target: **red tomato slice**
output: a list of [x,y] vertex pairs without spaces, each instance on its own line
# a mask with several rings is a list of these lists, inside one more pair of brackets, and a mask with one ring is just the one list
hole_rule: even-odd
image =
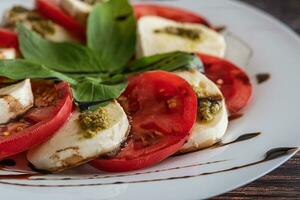
[[136,4],[138,5],[134,5],[134,9],[136,16],[137,19],[142,18],[140,17],[146,16],[153,15],[162,17],[180,22],[198,23],[211,27],[211,26],[207,19],[195,13],[193,13],[189,11],[178,8],[167,6],[156,5],[148,4]]
[[203,54],[198,54],[204,64],[205,68],[205,75],[215,83],[218,85],[224,96],[228,110],[232,114],[236,113],[245,107],[249,101],[251,97],[252,93],[252,86],[249,78],[245,72],[241,69],[233,64],[223,59]]
[[84,26],[83,26],[78,22],[70,16],[65,13],[59,6],[59,0],[36,0],[36,8],[38,12],[44,16],[52,20],[65,28],[72,34],[80,39],[85,40],[86,35],[86,31]]
[[171,73],[162,71],[153,71],[138,75],[129,79],[129,84],[126,90],[119,100],[121,104],[132,120],[132,126],[131,131],[124,146],[120,150],[113,158],[99,158],[90,163],[95,167],[102,170],[119,172],[135,170],[147,167],[157,163],[163,160],[176,152],[184,143],[188,139],[190,131],[196,119],[197,107],[197,98],[191,86],[183,79]]
[[4,28],[0,28],[0,47],[5,48],[13,48],[18,49],[18,37],[17,33],[14,32]]
[[[20,153],[34,146],[46,141],[61,127],[71,114],[73,105],[71,91],[69,85],[64,82],[57,84],[52,84],[45,82],[33,82],[33,91],[35,99],[35,105],[29,112],[19,119],[4,125],[0,125],[0,160],[7,157]],[[32,111],[39,110],[38,115],[32,115]],[[49,113],[49,108],[53,109]],[[34,120],[30,119],[34,116]]]

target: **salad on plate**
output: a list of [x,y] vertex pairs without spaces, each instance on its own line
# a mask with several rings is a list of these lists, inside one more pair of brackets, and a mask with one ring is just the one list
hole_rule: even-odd
[[222,140],[229,122],[228,118],[237,114],[248,104],[252,93],[252,85],[244,69],[233,63],[240,63],[231,55],[239,55],[240,51],[239,46],[248,55],[250,51],[243,43],[228,37],[204,17],[181,8],[150,4],[131,4],[126,0],[36,0],[34,9],[15,5],[5,13],[0,31],[0,161],[21,153],[25,155],[32,168],[40,172],[55,173],[87,163],[100,170],[115,172],[122,172],[142,169],[156,164],[172,156],[192,152],[211,147]]

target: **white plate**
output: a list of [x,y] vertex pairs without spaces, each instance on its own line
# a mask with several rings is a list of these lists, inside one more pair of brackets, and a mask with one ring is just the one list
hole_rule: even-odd
[[[282,147],[300,147],[299,124],[300,114],[299,109],[300,95],[299,91],[300,57],[300,40],[291,30],[270,16],[241,3],[227,0],[179,0],[177,1],[166,1],[162,3],[183,7],[202,14],[216,25],[226,25],[230,31],[237,35],[249,44],[252,48],[254,53],[247,70],[252,79],[254,86],[254,94],[253,101],[244,112],[244,116],[232,122],[224,140],[226,142],[232,141],[244,133],[261,132],[259,136],[226,146],[170,158],[158,165],[144,170],[128,173],[120,173],[116,174],[100,172],[88,166],[84,166],[58,175],[40,176],[41,179],[55,179],[53,180],[36,180],[0,179],[0,199],[11,199],[50,200],[57,199],[72,200],[87,199],[91,200],[108,199],[141,199],[145,200],[160,199],[201,199],[215,196],[241,186],[258,178],[274,169],[284,162],[295,153],[296,149],[292,150],[286,155],[266,162],[256,163],[264,158],[266,152],[272,149]],[[272,79],[260,85],[256,84],[255,75],[262,72],[270,73]],[[1,1],[0,6],[1,11],[15,3],[30,4],[32,1],[16,0],[9,1]],[[62,180],[62,178],[73,179],[77,180]],[[213,162],[209,164],[201,164],[201,163]],[[244,166],[238,169],[233,167]],[[30,177],[34,179],[39,177]]]

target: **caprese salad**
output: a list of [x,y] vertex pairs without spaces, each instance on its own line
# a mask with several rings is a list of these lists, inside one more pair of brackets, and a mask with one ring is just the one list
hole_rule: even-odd
[[220,141],[227,129],[229,115],[237,113],[247,105],[251,96],[252,88],[249,78],[243,70],[223,58],[227,49],[225,39],[204,17],[188,11],[173,7],[149,4],[130,5],[127,0],[36,0],[34,10],[16,5],[5,13],[0,31],[0,129],[0,160],[25,151],[28,161],[37,169],[54,173],[83,164],[88,163],[101,170],[120,172],[140,169],[151,166],[164,160],[171,155],[192,152],[211,146]]

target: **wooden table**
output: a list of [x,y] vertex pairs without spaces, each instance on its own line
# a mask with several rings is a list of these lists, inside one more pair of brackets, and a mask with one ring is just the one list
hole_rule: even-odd
[[[272,200],[281,199],[289,199],[293,200],[300,199],[300,151],[299,153],[282,166],[265,176],[256,181],[245,186],[220,196],[212,199],[236,199],[240,200],[245,199],[268,199]],[[253,5],[268,12],[282,21],[287,24],[300,34],[300,0],[240,0]]]

